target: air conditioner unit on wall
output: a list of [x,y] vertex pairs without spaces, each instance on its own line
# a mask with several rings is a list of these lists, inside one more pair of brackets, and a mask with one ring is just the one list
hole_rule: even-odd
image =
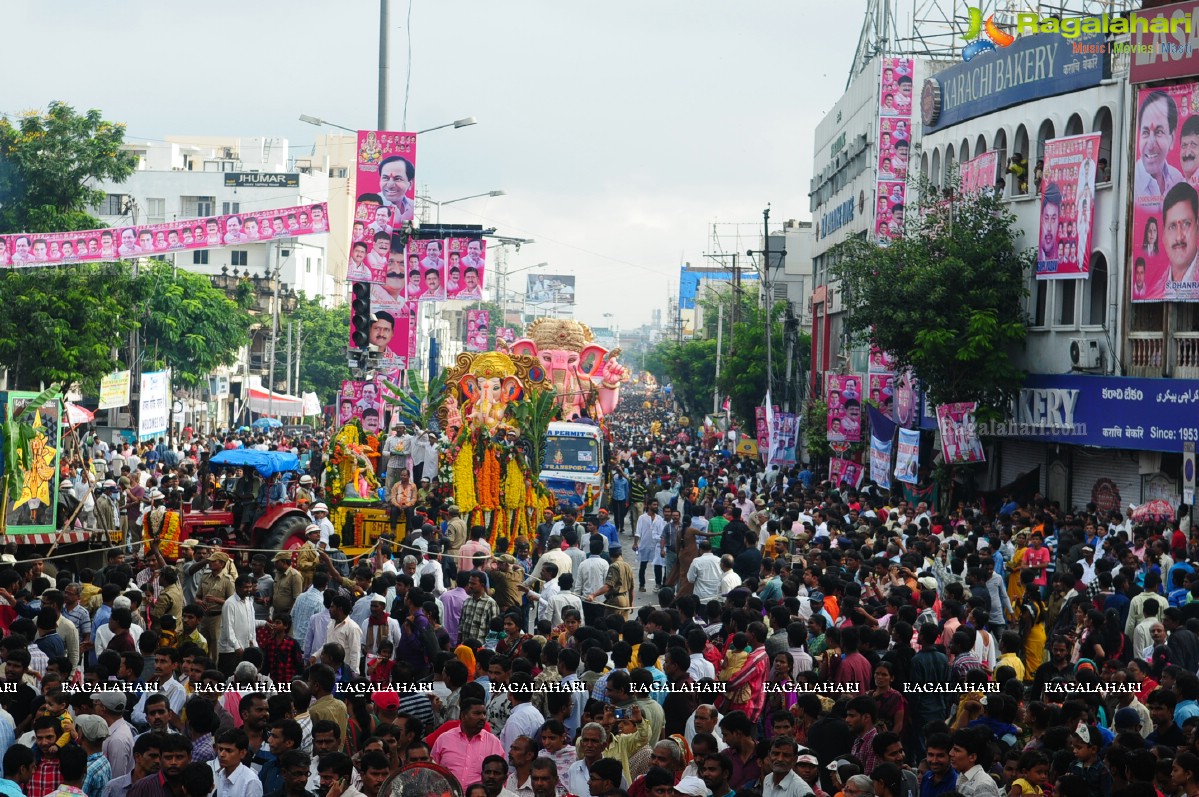
[[1070,357],[1073,367],[1077,369],[1099,369],[1102,365],[1102,351],[1098,340],[1081,337],[1070,338]]

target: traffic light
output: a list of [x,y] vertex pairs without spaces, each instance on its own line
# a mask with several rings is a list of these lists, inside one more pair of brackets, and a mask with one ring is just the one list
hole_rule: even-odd
[[361,282],[354,282],[352,288],[351,341],[351,348],[363,351],[368,350],[370,331],[372,320],[370,293],[371,287],[369,283]]

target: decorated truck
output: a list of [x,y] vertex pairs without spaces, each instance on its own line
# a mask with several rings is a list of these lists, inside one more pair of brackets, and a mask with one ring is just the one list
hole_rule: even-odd
[[553,493],[558,507],[571,506],[592,517],[603,505],[607,457],[603,430],[597,424],[554,422],[549,424],[545,437],[545,454],[539,477],[542,484]]

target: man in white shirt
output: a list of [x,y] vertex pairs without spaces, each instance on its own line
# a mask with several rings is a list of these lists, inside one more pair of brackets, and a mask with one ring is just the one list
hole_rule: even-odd
[[360,625],[361,634],[364,644],[364,648],[366,656],[378,656],[380,644],[386,641],[391,643],[394,649],[400,638],[401,630],[399,623],[396,619],[389,617],[387,611],[387,601],[384,596],[376,594],[370,597],[370,604],[369,615]]
[[147,690],[143,691],[139,700],[132,712],[131,719],[138,724],[149,724],[145,711],[146,698],[155,693],[161,693],[167,698],[170,709],[177,714],[181,714],[188,697],[186,688],[175,679],[175,660],[171,655],[178,650],[160,648],[154,655],[154,682],[146,681]]
[[720,577],[719,592],[720,595],[726,595],[735,588],[741,586],[742,582],[740,575],[735,572],[734,568],[735,560],[731,555],[725,555],[720,558],[721,579]]
[[763,797],[805,797],[814,793],[810,785],[797,774],[794,769],[799,753],[797,744],[793,738],[775,737],[770,745],[770,773],[765,775],[761,784]]
[[256,579],[251,575],[238,576],[236,583],[236,595],[226,600],[222,607],[221,614],[220,635],[218,641],[218,666],[225,672],[231,672],[241,659],[246,648],[257,647],[256,638],[256,624],[253,599],[256,589]]
[[686,575],[687,581],[694,585],[694,594],[702,603],[720,596],[721,572],[721,566],[720,559],[713,553],[710,541],[705,539],[699,543],[700,556],[693,561]]
[[208,763],[214,772],[215,788],[215,797],[262,797],[263,792],[262,782],[249,766],[241,762],[248,751],[249,745],[245,732],[240,729],[219,734],[218,740],[214,746],[217,758]]
[[[505,750],[510,750],[514,741],[522,736],[532,739],[536,738],[537,732],[545,721],[545,717],[533,706],[532,702],[534,681],[532,677],[526,673],[514,672],[508,681],[511,689],[509,693],[513,708],[501,732],[499,739]],[[527,691],[516,691],[522,689]]]
[[[349,618],[353,605],[348,597],[339,594],[332,602],[328,610],[330,617],[327,627],[325,643],[338,643],[345,652],[345,664],[354,676],[358,676],[362,637],[360,626]],[[319,655],[319,647],[313,653]]]
[[537,620],[549,620],[552,609],[551,603],[561,590],[559,583],[559,571],[557,565],[551,562],[546,564],[542,570],[542,577],[545,581],[540,591],[536,591],[526,587],[528,596],[537,603]]

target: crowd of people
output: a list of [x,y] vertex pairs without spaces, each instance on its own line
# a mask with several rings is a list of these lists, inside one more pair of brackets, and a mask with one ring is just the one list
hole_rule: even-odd
[[[322,501],[320,441],[233,436],[118,450],[87,442],[109,472],[73,509],[150,537],[147,546],[111,548],[101,569],[78,568],[73,558],[19,559],[10,547],[0,565],[0,650],[6,664],[0,698],[1,794],[30,796],[378,796],[386,779],[411,763],[430,762],[450,771],[469,797],[751,797],[1022,797],[1026,795],[1157,797],[1199,795],[1199,578],[1188,514],[1171,523],[1134,523],[1116,512],[1063,508],[1036,495],[963,502],[945,513],[913,496],[833,485],[805,465],[768,466],[734,454],[723,435],[683,423],[663,396],[633,397],[610,419],[612,476],[598,511],[550,510],[530,538],[498,539],[494,549],[428,473],[414,473],[405,429],[391,429],[390,496],[406,496],[400,523],[362,558],[347,557]],[[189,539],[169,558],[153,531],[155,509],[201,499],[217,487],[206,461],[223,447],[288,448],[306,456],[294,496],[311,512],[304,549],[231,557],[227,546]],[[63,484],[87,479],[68,457]]]

